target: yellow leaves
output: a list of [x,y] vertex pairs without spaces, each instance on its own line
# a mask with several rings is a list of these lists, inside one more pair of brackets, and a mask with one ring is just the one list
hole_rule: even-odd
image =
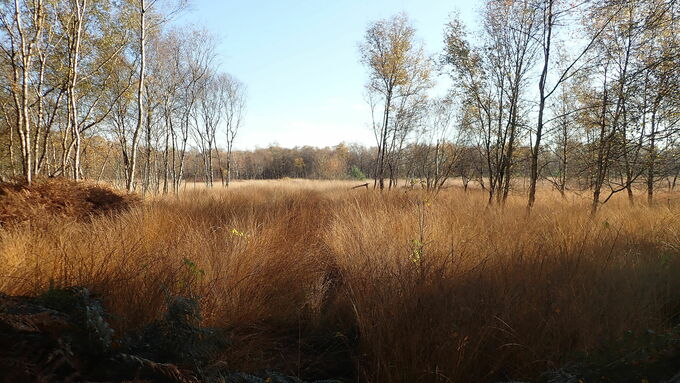
[[248,237],[247,236],[245,232],[238,231],[238,230],[234,228],[229,232],[233,235],[237,237],[244,238]]
[[364,42],[361,47],[362,61],[369,67],[373,78],[388,87],[404,86],[415,79],[417,74],[423,73],[425,79],[429,79],[429,70],[421,70],[420,68],[427,65],[422,47],[416,45],[414,40],[415,30],[406,16],[402,14],[388,19],[375,22],[367,30]]
[[420,240],[416,239],[415,239],[411,241],[411,249],[409,257],[411,261],[414,265],[419,266],[422,260],[423,251],[424,249],[424,245]]

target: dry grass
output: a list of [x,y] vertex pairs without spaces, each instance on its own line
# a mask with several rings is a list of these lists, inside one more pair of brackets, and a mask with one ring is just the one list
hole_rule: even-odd
[[278,182],[257,182],[223,190],[202,190],[155,200],[114,216],[101,216],[87,223],[56,218],[38,228],[29,223],[0,230],[0,291],[13,294],[36,294],[51,285],[85,285],[103,295],[119,334],[149,322],[160,314],[167,295],[193,295],[201,300],[205,324],[229,329],[235,344],[222,356],[231,368],[246,370],[273,368],[301,376],[337,376],[370,382],[479,382],[526,377],[559,365],[578,352],[589,352],[631,330],[669,327],[680,318],[680,209],[666,196],[659,207],[631,206],[622,198],[608,203],[594,220],[588,217],[588,202],[575,198],[565,201],[545,191],[531,217],[526,216],[524,198],[512,196],[504,209],[487,208],[484,194],[447,188],[434,199],[420,191],[377,192],[347,189],[356,183]]

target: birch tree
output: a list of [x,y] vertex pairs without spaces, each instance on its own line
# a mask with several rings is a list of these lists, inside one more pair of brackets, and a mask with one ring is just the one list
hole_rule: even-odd
[[[416,41],[414,28],[405,14],[400,14],[387,19],[381,20],[371,23],[366,31],[363,43],[360,45],[361,61],[367,68],[369,72],[369,78],[367,86],[369,94],[375,94],[381,97],[382,116],[379,124],[375,125],[378,150],[378,157],[376,163],[376,182],[381,191],[385,187],[384,182],[389,153],[390,144],[396,141],[394,130],[390,130],[395,99],[406,98],[414,95],[407,89],[415,82],[419,83],[426,82],[430,74],[426,68],[427,62],[422,45]],[[371,96],[373,101],[377,101],[376,97]]]
[[245,115],[246,103],[246,88],[244,84],[234,77],[227,74],[220,76],[221,89],[226,94],[222,97],[224,113],[226,144],[226,186],[229,186],[232,177],[233,155],[234,142],[243,124]]

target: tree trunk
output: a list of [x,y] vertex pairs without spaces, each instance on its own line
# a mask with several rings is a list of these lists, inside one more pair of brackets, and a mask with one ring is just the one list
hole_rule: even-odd
[[536,191],[538,176],[538,160],[542,136],[544,121],[543,122],[546,99],[545,91],[550,58],[551,40],[553,17],[552,9],[553,5],[553,0],[548,0],[547,19],[544,21],[546,29],[545,39],[543,44],[544,58],[543,66],[539,82],[539,102],[538,119],[536,133],[536,138],[531,153],[531,160],[530,181],[528,203],[528,208],[530,211],[535,202],[536,196]]
[[134,189],[134,182],[136,166],[137,150],[139,136],[144,120],[143,98],[144,94],[145,58],[145,38],[146,32],[145,17],[146,7],[145,0],[139,0],[140,8],[140,38],[139,42],[140,52],[140,69],[137,93],[137,124],[132,139],[130,158],[130,162],[127,173],[126,190],[131,193]]

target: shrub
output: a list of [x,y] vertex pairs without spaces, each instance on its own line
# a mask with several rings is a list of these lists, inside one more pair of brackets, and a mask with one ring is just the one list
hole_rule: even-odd
[[363,180],[367,177],[365,175],[360,168],[355,165],[354,165],[349,169],[349,174],[350,178],[357,180]]

